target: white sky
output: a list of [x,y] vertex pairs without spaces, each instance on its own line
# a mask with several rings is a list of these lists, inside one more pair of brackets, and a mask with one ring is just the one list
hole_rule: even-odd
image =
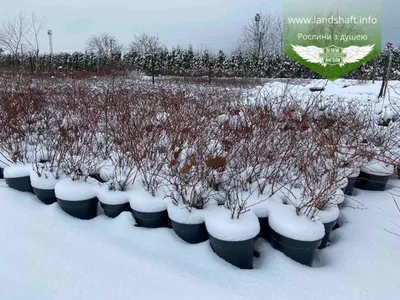
[[[254,17],[255,13],[269,11],[274,12],[282,10],[282,0],[202,0],[194,2],[187,0],[140,0],[9,0],[0,0],[0,23],[15,15],[20,11],[29,15],[33,10],[39,16],[43,16],[47,18],[46,28],[41,37],[42,52],[48,51],[47,29],[53,29],[53,44],[54,52],[70,52],[84,50],[86,40],[90,35],[105,32],[115,35],[123,44],[128,44],[135,34],[145,33],[159,36],[162,42],[169,47],[180,45],[186,48],[190,43],[195,50],[207,48],[216,51],[220,49],[229,52],[235,48],[242,28]],[[400,45],[400,0],[383,0],[383,41],[391,40]]]

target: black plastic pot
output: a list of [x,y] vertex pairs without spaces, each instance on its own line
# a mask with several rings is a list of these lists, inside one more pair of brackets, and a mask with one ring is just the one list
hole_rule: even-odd
[[218,239],[209,234],[210,244],[213,251],[220,257],[235,266],[241,269],[252,269],[253,267],[254,248],[256,237],[247,240],[241,241],[226,241]]
[[0,179],[3,179],[4,177],[4,169],[2,168],[0,168]]
[[270,240],[270,228],[268,220],[268,217],[261,217],[263,218],[258,218],[260,225],[260,231],[259,236],[264,238],[268,240]]
[[96,196],[94,198],[78,201],[68,201],[58,198],[57,197],[57,202],[62,209],[63,211],[72,216],[77,218],[87,220],[95,218],[97,215],[98,200]]
[[33,193],[33,189],[31,185],[30,178],[30,176],[23,176],[25,177],[7,178],[5,180],[7,185],[12,188],[19,191],[24,192],[29,192]]
[[122,212],[127,211],[131,211],[130,205],[129,202],[121,204],[115,204],[113,205],[107,204],[100,202],[102,208],[103,208],[105,215],[111,218],[114,218],[120,215]]
[[132,213],[134,218],[139,227],[154,228],[169,227],[169,220],[167,210],[165,210],[158,212],[140,212],[132,209]]
[[276,249],[280,251],[292,259],[300,263],[308,266],[312,266],[312,263],[314,259],[317,248],[321,245],[321,240],[313,241],[300,241],[288,238],[276,232],[272,228],[270,229],[271,239],[271,245]]
[[356,181],[356,182],[354,186],[355,187],[359,189],[373,191],[384,191],[386,188],[387,183],[389,180],[391,176],[382,176],[369,174],[364,172],[360,172],[360,174]]
[[352,196],[353,194],[353,189],[355,184],[357,180],[357,177],[352,177],[354,178],[348,178],[348,182],[347,186],[343,189],[342,189],[345,195]]
[[329,223],[325,223],[323,224],[325,228],[325,234],[318,249],[322,249],[326,247],[330,237],[330,235],[332,231],[334,226],[336,225],[337,221],[337,220],[334,221]]
[[40,189],[33,187],[33,190],[38,199],[42,202],[47,205],[51,204],[57,201],[55,194],[55,190],[53,189]]
[[206,241],[208,238],[208,233],[204,222],[199,224],[184,224],[176,222],[170,219],[170,222],[175,233],[182,239],[187,242],[191,244],[197,244]]

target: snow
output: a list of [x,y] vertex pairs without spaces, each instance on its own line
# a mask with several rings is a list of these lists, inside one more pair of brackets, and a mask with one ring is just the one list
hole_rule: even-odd
[[130,205],[132,209],[141,212],[160,212],[166,210],[167,208],[168,201],[164,199],[161,191],[154,197],[139,184],[135,184],[132,190],[132,193],[129,198]]
[[98,187],[96,180],[89,178],[87,182],[83,181],[73,181],[69,178],[61,180],[55,185],[55,193],[56,197],[66,201],[79,201],[91,199],[97,196],[97,191]]
[[[266,290],[274,300],[291,300],[295,299],[324,300],[348,299],[355,300],[388,300],[397,299],[400,289],[398,279],[400,238],[385,231],[385,229],[399,233],[399,229],[392,222],[400,223],[400,215],[389,192],[358,191],[354,199],[362,203],[356,205],[363,209],[345,208],[341,211],[347,222],[331,233],[331,246],[318,251],[312,268],[300,265],[273,248],[263,239],[258,239],[256,246],[262,257],[254,259],[254,270],[240,270],[221,259],[212,252],[208,241],[197,245],[188,245],[178,238],[171,229],[165,228],[153,230],[133,226],[134,222],[130,212],[125,212],[115,219],[108,219],[103,214],[88,222],[80,222],[63,213],[56,203],[49,206],[44,205],[32,195],[15,191],[5,186],[4,180],[0,180],[3,207],[0,211],[0,244],[8,246],[0,248],[0,299],[58,300],[81,299],[118,299],[125,300],[132,299],[133,292],[137,299],[171,299],[183,294],[193,300],[218,299],[243,300],[247,299],[258,300],[265,299]],[[390,186],[400,186],[399,180],[390,180]]]
[[230,210],[222,207],[218,207],[207,213],[205,217],[205,221],[206,227],[209,233],[214,237],[221,240],[228,241],[242,241],[247,240],[253,238],[259,234],[260,230],[260,225],[257,216],[251,212],[247,212],[243,214],[237,219],[231,219]]
[[289,238],[301,241],[316,241],[323,238],[325,231],[323,224],[320,220],[312,221],[306,216],[301,214],[297,216],[295,207],[288,205],[283,205],[281,206],[276,206],[271,212],[269,218],[269,224],[272,229],[276,232],[288,238]]
[[171,202],[173,201],[168,201],[168,205],[167,207],[169,218],[174,221],[178,223],[185,224],[199,224],[204,223],[204,214],[207,213],[205,208],[200,210],[201,209],[192,208],[190,212],[189,211],[186,205],[180,204],[176,205]]
[[358,177],[360,173],[360,169],[356,169],[351,172],[349,172],[348,177],[349,178],[356,178]]
[[281,198],[276,194],[271,197],[267,199],[265,199],[258,197],[251,197],[248,202],[247,205],[254,214],[259,218],[265,218],[269,216],[271,210],[277,205],[283,205],[283,202]]
[[109,188],[107,185],[103,185],[97,189],[97,197],[99,201],[105,204],[115,205],[127,203],[129,202],[129,191],[117,191],[109,190]]
[[4,169],[5,168],[11,164],[11,160],[7,152],[1,151],[0,152],[0,168]]
[[379,161],[373,160],[372,160],[367,163],[361,167],[361,171],[362,171],[368,174],[380,176],[389,176],[393,174],[394,172],[394,167],[390,165],[388,165]]
[[40,178],[37,173],[32,169],[30,171],[30,179],[32,187],[36,188],[37,189],[47,190],[51,190],[55,189],[55,185],[59,182],[59,181],[60,180],[55,178],[54,174],[48,171],[41,171],[42,173]]
[[4,169],[4,177],[7,178],[12,178],[25,177],[30,175],[30,171],[32,170],[32,165],[30,164],[14,164],[9,166]]
[[334,193],[333,202],[332,200],[333,204],[341,205],[339,204],[342,204],[344,202],[345,198],[344,192],[341,189],[337,189],[335,195]]
[[337,205],[329,205],[326,209],[322,210],[319,210],[317,215],[319,219],[320,219],[322,223],[330,223],[338,219],[340,212],[340,211]]
[[346,188],[346,187],[348,184],[348,178],[344,178],[338,183],[340,189],[341,188]]

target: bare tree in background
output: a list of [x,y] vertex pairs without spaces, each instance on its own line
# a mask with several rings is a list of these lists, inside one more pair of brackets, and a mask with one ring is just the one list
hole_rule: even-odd
[[161,49],[161,44],[158,36],[151,36],[146,34],[142,34],[140,35],[136,35],[131,43],[128,49],[132,52],[145,53],[150,54],[155,52]]
[[0,29],[0,47],[6,51],[10,52],[12,55],[16,56],[22,51],[21,46],[29,30],[29,20],[20,12],[17,16],[2,23]]
[[256,16],[249,24],[244,27],[242,35],[239,41],[239,45],[238,50],[245,52],[252,52],[257,53],[259,57],[263,57],[268,53],[283,53],[283,19],[281,14],[267,12],[258,14]]
[[31,17],[28,24],[28,28],[26,33],[24,37],[24,41],[25,41],[29,49],[29,51],[33,52],[35,57],[35,71],[39,70],[38,69],[38,66],[40,46],[40,35],[43,29],[46,22],[46,20],[44,17],[39,19],[34,12],[32,12]]
[[112,53],[121,52],[123,47],[122,43],[119,42],[116,38],[116,37],[108,33],[103,33],[99,35],[94,35],[90,37],[86,43],[86,49],[88,52],[92,52],[101,55],[111,55]]

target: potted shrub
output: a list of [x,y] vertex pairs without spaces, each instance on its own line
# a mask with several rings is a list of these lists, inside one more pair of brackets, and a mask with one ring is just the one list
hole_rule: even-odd
[[[169,227],[167,208],[168,201],[164,199],[164,193],[160,189],[162,183],[162,172],[165,165],[167,155],[166,146],[166,133],[163,127],[155,121],[154,111],[144,111],[145,115],[144,119],[136,120],[137,116],[133,116],[132,120],[133,124],[126,129],[131,131],[130,135],[135,142],[130,150],[138,172],[138,184],[135,184],[134,190],[129,200],[133,216],[138,226],[150,228]],[[151,106],[147,102],[145,107]],[[153,106],[148,109],[154,109]]]
[[[196,151],[188,149],[187,151],[181,151],[177,157],[169,165],[167,179],[169,186],[170,193],[168,197],[171,200],[168,206],[168,213],[171,225],[176,234],[182,239],[188,243],[195,244],[203,242],[208,239],[208,234],[205,223],[205,207],[211,197],[212,189],[208,186],[207,175],[210,172],[224,167],[219,164],[217,158],[210,157],[206,160],[204,156],[200,154],[205,151]],[[205,145],[198,145],[201,147]]]
[[58,182],[62,177],[61,172],[50,163],[36,163],[35,165],[34,163],[30,172],[30,181],[34,192],[38,199],[45,204],[49,205],[57,201],[55,193],[55,187]]
[[91,103],[85,103],[85,98],[78,98],[79,100],[75,109],[69,111],[69,115],[65,117],[60,128],[60,142],[62,146],[60,161],[60,167],[67,178],[60,181],[55,185],[55,194],[59,205],[67,214],[80,219],[92,219],[97,216],[98,201],[97,194],[98,182],[89,176],[96,169],[99,164],[99,157],[97,151],[98,149],[94,148],[95,142],[95,126],[88,122],[91,118],[80,112],[86,112],[87,108],[84,109],[80,107],[81,103],[90,107]]
[[275,206],[269,216],[269,221],[271,237],[271,245],[276,249],[282,252],[292,259],[304,265],[311,266],[314,259],[317,248],[319,247],[325,234],[325,229],[323,224],[319,219],[314,216],[315,211],[311,210],[297,208],[291,205],[283,205],[281,206]]
[[204,211],[203,211],[207,197],[202,190],[202,188],[197,189],[195,188],[189,188],[181,186],[182,187],[175,187],[176,191],[171,193],[169,197],[173,199],[168,204],[167,210],[171,225],[175,233],[183,240],[191,244],[195,244],[203,242],[208,239],[208,233],[205,225],[204,216]]
[[8,185],[17,190],[25,192],[32,192],[29,174],[32,167],[30,165],[35,159],[39,159],[34,151],[34,145],[39,144],[37,133],[37,129],[42,120],[42,112],[46,102],[42,94],[35,89],[29,87],[22,84],[10,92],[6,91],[1,95],[0,108],[2,115],[0,123],[0,159],[3,167],[7,166],[4,170],[4,177]]
[[57,182],[55,186],[55,193],[57,200],[57,202],[63,211],[72,216],[76,218],[87,220],[95,218],[97,215],[97,208],[98,204],[97,193],[94,180],[87,179],[85,180],[80,180],[72,178],[67,178]]
[[28,164],[14,164],[9,166],[4,169],[4,176],[6,184],[10,187],[19,191],[24,192],[33,192],[33,191],[30,180],[30,171],[32,167],[32,165]]
[[131,211],[129,200],[129,191],[132,190],[132,185],[134,184],[138,172],[130,155],[129,152],[123,152],[119,150],[110,156],[111,157],[110,161],[112,165],[112,172],[102,177],[107,177],[105,183],[98,191],[97,196],[106,216],[112,218],[116,217],[125,211]]
[[361,167],[360,173],[355,185],[355,187],[360,189],[374,191],[383,191],[386,189],[386,185],[394,171],[394,167],[391,165],[384,162],[373,159],[371,159]]
[[260,231],[260,224],[257,216],[246,207],[247,201],[250,196],[242,191],[243,182],[239,178],[235,180],[233,178],[231,182],[224,187],[225,202],[224,207],[216,207],[212,212],[207,215],[205,220],[211,247],[215,253],[223,259],[236,266],[242,269],[253,269],[253,264],[254,248],[255,242]]
[[32,165],[32,168],[30,174],[30,180],[35,194],[39,200],[45,204],[51,204],[57,201],[55,194],[55,186],[59,180],[63,178],[64,176],[61,169],[61,159],[64,155],[63,150],[64,150],[60,136],[63,131],[62,123],[64,119],[68,114],[67,111],[59,110],[56,103],[48,101],[47,109],[42,112],[42,119],[37,128],[37,136],[38,142],[35,146],[34,152],[37,156]]

